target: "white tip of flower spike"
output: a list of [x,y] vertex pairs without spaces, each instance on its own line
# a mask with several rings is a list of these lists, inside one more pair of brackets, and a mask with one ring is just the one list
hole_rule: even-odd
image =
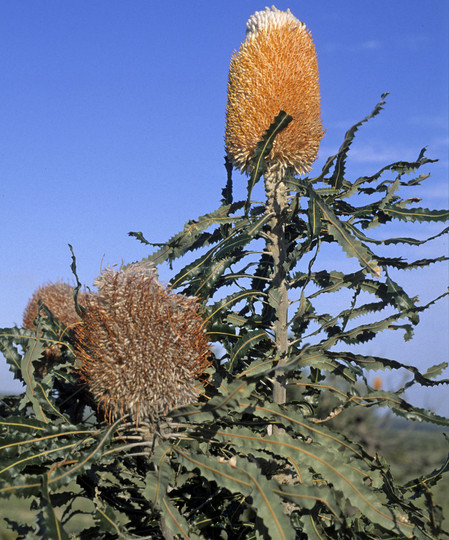
[[296,26],[300,26],[305,28],[305,24],[300,21],[293,15],[289,9],[285,11],[281,11],[272,6],[271,10],[267,6],[264,11],[259,11],[250,16],[247,22],[246,39],[254,39],[260,31],[268,29],[269,27],[274,28],[278,28],[292,23]]

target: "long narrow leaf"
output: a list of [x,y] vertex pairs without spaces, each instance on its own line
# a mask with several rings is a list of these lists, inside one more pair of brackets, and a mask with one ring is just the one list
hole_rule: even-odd
[[381,100],[375,107],[371,113],[362,120],[358,122],[347,131],[345,137],[344,141],[339,150],[336,157],[336,163],[334,172],[331,181],[334,188],[340,189],[343,183],[345,172],[345,164],[348,152],[354,138],[355,134],[361,125],[362,125],[370,119],[378,115],[385,104],[385,99],[388,95],[388,93],[381,94]]
[[292,116],[281,110],[265,133],[261,141],[257,144],[253,161],[253,167],[248,184],[247,191],[248,192],[246,205],[245,206],[245,212],[247,213],[249,209],[252,190],[254,186],[260,179],[266,170],[266,165],[265,160],[269,153],[271,152],[275,138],[292,120]]

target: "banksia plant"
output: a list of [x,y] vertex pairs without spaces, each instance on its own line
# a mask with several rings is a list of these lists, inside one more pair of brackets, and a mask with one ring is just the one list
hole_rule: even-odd
[[[438,262],[448,262],[445,255],[410,260],[400,249],[403,244],[413,249],[448,234],[446,227],[430,238],[391,237],[395,221],[436,225],[449,219],[449,211],[421,207],[413,193],[429,176],[423,168],[432,163],[423,149],[414,161],[397,161],[353,180],[345,167],[359,127],[382,111],[385,94],[369,115],[348,130],[337,153],[328,159],[317,177],[301,177],[315,158],[323,133],[320,122],[316,58],[308,30],[288,12],[272,9],[251,16],[246,41],[231,62],[226,132],[227,178],[220,205],[188,223],[166,243],[150,243],[141,232],[128,233],[155,250],[139,263],[120,270],[106,269],[95,282],[99,289],[81,301],[80,320],[65,337],[53,320],[42,320],[38,332],[20,328],[0,328],[0,349],[15,376],[26,385],[26,393],[0,398],[0,538],[3,497],[27,498],[30,511],[19,523],[5,516],[5,524],[22,538],[265,538],[292,540],[309,538],[356,539],[446,538],[441,506],[447,505],[447,495],[438,481],[449,474],[446,445],[439,432],[425,431],[441,447],[434,468],[401,479],[382,455],[375,434],[380,406],[403,418],[449,428],[449,419],[407,402],[404,395],[418,386],[431,391],[449,383],[442,376],[446,362],[420,369],[377,354],[367,343],[383,332],[400,332],[409,341],[422,313],[447,294],[418,304],[415,290],[406,291],[397,279],[402,270],[424,269]],[[67,346],[51,375],[37,381],[35,368],[44,347],[56,342]],[[249,174],[247,200],[234,200],[231,164]],[[408,376],[395,392],[384,388],[376,374],[404,369]],[[183,261],[167,288],[158,281],[154,265]],[[251,187],[264,178],[267,201],[251,201]],[[379,434],[393,441],[401,438],[395,430]],[[210,369],[210,341],[216,344],[214,362]],[[72,271],[80,288],[72,249]],[[371,238],[370,230],[383,227],[384,231]],[[421,457],[429,462],[429,450],[423,447]],[[407,447],[408,458],[418,461]]]
[[[272,289],[278,297],[276,319],[273,330],[280,367],[287,361],[288,353],[287,319],[289,302],[286,269],[287,245],[285,236],[286,216],[289,190],[287,177],[295,173],[302,174],[308,172],[317,156],[320,142],[324,135],[320,115],[320,100],[317,58],[310,32],[289,10],[282,12],[273,7],[251,15],[247,23],[246,38],[239,51],[231,59],[229,75],[225,138],[228,161],[242,171],[252,171],[248,191],[248,206],[252,187],[256,181],[257,162],[263,152],[265,164],[264,177],[267,200],[265,212],[270,218],[266,232],[267,250],[271,255],[273,261],[271,277]],[[285,403],[286,389],[285,377],[279,376],[274,383],[273,398],[278,403]],[[277,133],[273,125],[277,123],[280,128]],[[269,143],[274,134],[275,140]]]
[[[53,316],[60,320],[64,325],[69,326],[81,321],[76,311],[73,294],[73,288],[70,284],[60,281],[53,283],[50,282],[40,287],[36,290],[25,308],[23,316],[23,327],[30,329],[35,330],[35,323],[39,310],[39,300],[49,309]],[[81,306],[89,293],[81,291],[78,295],[78,300]],[[41,315],[45,317],[45,313],[41,310]]]
[[75,353],[81,364],[81,377],[87,384],[98,405],[103,411],[107,421],[111,422],[120,417],[128,415],[138,424],[142,420],[155,421],[172,409],[196,401],[198,396],[198,378],[209,365],[210,350],[204,327],[205,323],[200,312],[200,306],[196,298],[174,294],[159,283],[152,267],[133,265],[121,271],[105,269],[94,283],[100,291],[91,295],[83,313],[83,324],[76,329]]
[[320,142],[324,134],[320,116],[320,100],[317,57],[310,32],[289,10],[282,12],[274,7],[251,15],[247,23],[246,39],[231,60],[229,75],[225,141],[229,160],[241,171],[250,172],[257,145],[275,118],[281,110],[292,116],[292,122],[277,136],[270,154],[266,160],[268,168],[279,168],[282,174],[291,169],[301,174],[309,171],[317,155]]

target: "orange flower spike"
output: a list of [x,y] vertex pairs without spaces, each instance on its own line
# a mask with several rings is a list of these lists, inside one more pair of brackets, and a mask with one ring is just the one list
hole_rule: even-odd
[[277,137],[267,161],[269,167],[280,168],[284,173],[290,168],[301,174],[308,172],[317,156],[320,142],[324,135],[320,115],[320,101],[318,67],[315,49],[310,32],[289,10],[282,12],[273,7],[251,15],[247,23],[246,39],[242,44],[238,53],[234,53],[231,61],[229,74],[225,140],[228,156],[233,164],[242,171],[249,172],[256,146],[281,109],[294,118],[291,122]]

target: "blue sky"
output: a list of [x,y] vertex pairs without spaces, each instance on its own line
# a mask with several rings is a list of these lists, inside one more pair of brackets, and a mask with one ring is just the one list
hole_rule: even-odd
[[[21,322],[23,309],[34,290],[44,282],[71,278],[69,243],[74,246],[80,279],[89,286],[104,266],[141,259],[150,253],[127,232],[141,230],[150,241],[162,242],[182,228],[185,221],[217,208],[225,180],[224,159],[224,127],[228,68],[231,55],[244,39],[246,19],[267,4],[250,0],[155,2],[151,1],[71,0],[60,2],[46,0],[0,1],[0,216],[1,230],[0,291],[0,328]],[[351,178],[375,172],[382,166],[400,159],[415,159],[422,147],[427,146],[429,157],[440,158],[438,163],[427,169],[433,176],[415,196],[422,196],[424,207],[445,208],[448,203],[448,49],[449,3],[445,1],[404,0],[368,2],[345,0],[276,2],[277,9],[289,9],[311,29],[319,58],[323,123],[327,130],[314,171],[318,172],[324,159],[339,148],[346,130],[370,112],[384,91],[390,92],[384,112],[360,130],[347,167]],[[444,301],[424,317],[413,342],[405,344],[400,336],[389,336],[370,344],[370,351],[424,368],[448,359],[448,306]],[[408,291],[428,300],[447,286],[447,265],[407,274]],[[442,391],[409,394],[410,400],[449,416],[449,402]],[[422,248],[415,258],[434,256],[448,251],[446,238]],[[0,360],[0,392],[18,389]],[[247,181],[235,174],[236,189],[244,195]],[[432,234],[440,228],[431,226],[411,232]],[[171,274],[163,268],[161,277],[168,280]],[[388,374],[387,381],[400,375]]]

